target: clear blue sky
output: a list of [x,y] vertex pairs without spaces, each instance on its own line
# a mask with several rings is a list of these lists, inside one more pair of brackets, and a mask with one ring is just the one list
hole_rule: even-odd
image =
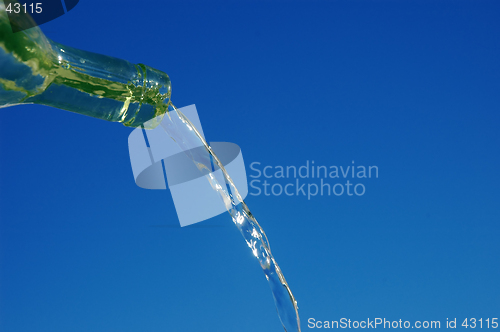
[[[377,165],[380,177],[353,181],[365,184],[366,194],[360,196],[252,196],[245,200],[267,233],[274,253],[299,303],[303,331],[308,331],[307,320],[367,319],[440,320],[456,317],[459,325],[464,318],[500,318],[500,226],[499,195],[500,97],[500,4],[496,1],[229,1],[225,2],[115,1],[82,0],[71,12],[40,27],[49,38],[66,45],[146,64],[169,73],[176,107],[196,104],[207,140],[234,142],[241,147],[249,176],[251,163],[300,167],[313,159],[316,165]],[[26,105],[0,110],[0,332],[136,331],[282,331],[269,288],[258,263],[226,214],[192,227],[180,229],[169,191],[142,190],[134,184],[126,143],[131,128],[42,106]],[[284,185],[292,180],[268,179]],[[326,179],[332,184],[346,180]]]

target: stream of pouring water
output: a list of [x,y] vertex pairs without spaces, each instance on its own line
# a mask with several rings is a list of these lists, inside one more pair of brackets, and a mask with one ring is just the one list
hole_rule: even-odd
[[[168,111],[160,125],[166,132],[188,155],[193,161],[201,172],[207,177],[213,189],[219,193],[227,210],[231,216],[234,223],[240,231],[253,254],[258,259],[271,288],[280,320],[286,332],[301,332],[297,303],[280,269],[271,252],[267,236],[244,202],[233,182],[222,164],[202,136],[185,115],[170,103],[168,107]],[[226,184],[221,185],[212,174],[215,166],[221,169]],[[206,151],[200,153],[198,147],[201,141]]]

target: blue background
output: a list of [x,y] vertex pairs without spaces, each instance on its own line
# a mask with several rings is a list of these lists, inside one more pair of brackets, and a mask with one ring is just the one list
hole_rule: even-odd
[[[367,190],[364,196],[317,196],[309,201],[302,196],[250,196],[245,200],[267,233],[274,253],[298,301],[304,331],[310,317],[320,320],[382,318],[415,321],[456,319],[500,317],[499,210],[500,3],[493,1],[326,1],[299,2],[239,1],[224,2],[108,1],[84,0],[65,15],[40,27],[48,37],[60,43],[145,64],[169,73],[173,86],[173,101],[177,107],[196,104],[207,140],[234,142],[241,147],[247,168],[254,160],[266,165],[300,166],[313,159],[316,165],[377,165],[380,178],[363,181]],[[43,106],[25,105],[0,110],[0,331],[282,331],[267,282],[259,266],[227,214],[194,226],[180,229],[169,191],[142,190],[134,184],[126,143],[131,128]]]

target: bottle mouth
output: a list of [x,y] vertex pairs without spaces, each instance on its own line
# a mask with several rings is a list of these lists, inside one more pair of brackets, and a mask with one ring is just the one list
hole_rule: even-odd
[[133,83],[131,95],[137,94],[137,89],[142,89],[140,98],[135,98],[136,105],[128,103],[128,109],[124,115],[122,122],[125,126],[136,127],[140,126],[146,129],[154,129],[161,121],[171,102],[170,98],[171,94],[171,82],[169,76],[165,73],[150,67],[143,64],[136,65],[138,74],[137,75],[138,79]]

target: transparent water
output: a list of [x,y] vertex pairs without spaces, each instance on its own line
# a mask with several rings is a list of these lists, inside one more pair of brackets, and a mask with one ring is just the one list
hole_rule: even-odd
[[[205,140],[185,115],[169,102],[168,111],[160,124],[167,133],[193,161],[201,172],[207,177],[213,189],[218,192],[235,225],[240,231],[253,254],[257,258],[271,288],[278,314],[285,331],[290,332],[300,332],[300,324],[297,303],[278,265],[271,252],[267,236],[243,200],[226,170]],[[212,173],[216,167],[221,169],[226,183],[219,183]],[[206,149],[200,153],[200,149],[194,149],[201,142]]]
[[[224,167],[203,138],[189,120],[170,103],[170,80],[166,74],[143,65],[133,65],[125,61],[78,50],[49,41],[37,27],[15,34],[11,32],[10,25],[3,2],[0,1],[0,64],[3,69],[0,75],[0,107],[23,103],[39,103],[111,121],[116,121],[132,126],[137,126],[167,111],[161,124],[166,131],[189,156],[206,176],[214,190],[218,192],[234,222],[254,255],[258,260],[271,287],[279,317],[285,330],[291,332],[300,331],[300,324],[296,301],[278,265],[273,256],[265,233],[251,213]],[[225,183],[219,183],[211,173],[216,167],[222,170]],[[201,141],[206,150],[202,152],[198,149],[190,150],[198,146]]]

